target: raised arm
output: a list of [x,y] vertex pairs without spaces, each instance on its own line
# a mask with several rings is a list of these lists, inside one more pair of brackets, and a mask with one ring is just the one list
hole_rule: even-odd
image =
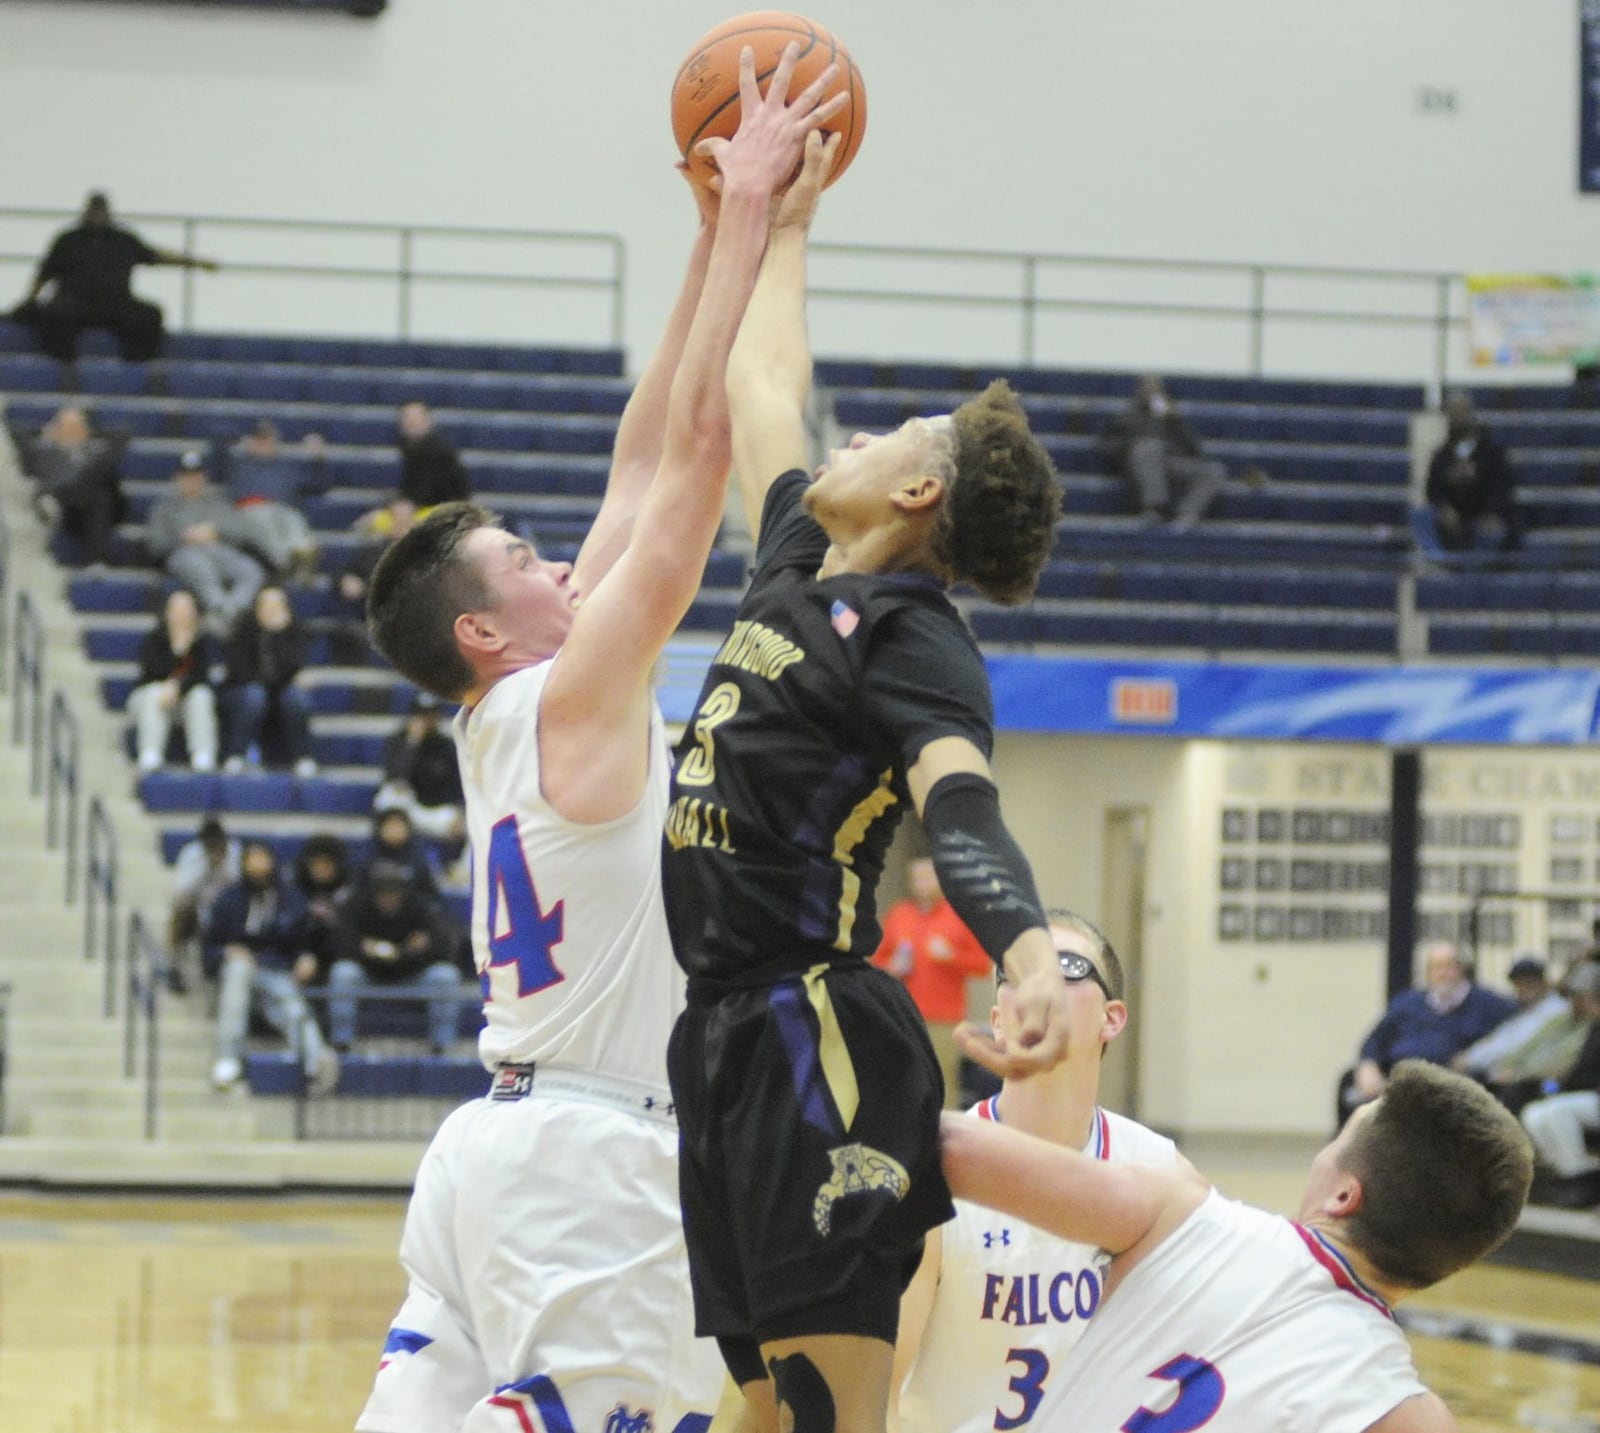
[[670,392],[704,285],[716,229],[718,195],[698,183],[686,165],[680,169],[694,189],[701,221],[678,296],[657,346],[629,399],[619,423],[605,497],[575,563],[573,580],[581,594],[592,593],[630,542],[639,508],[660,463],[664,446]]
[[812,363],[806,321],[806,247],[816,204],[837,152],[839,135],[808,137],[804,168],[779,207],[755,289],[728,364],[727,388],[733,427],[733,458],[751,537],[757,537],[767,490],[782,472],[807,465],[808,447],[803,419],[811,387]]
[[771,197],[794,169],[806,136],[845,103],[845,95],[818,104],[832,68],[791,104],[785,101],[796,49],[790,46],[763,99],[757,88],[751,51],[741,56],[741,125],[733,141],[707,141],[721,171],[721,210],[703,289],[670,387],[661,463],[638,512],[639,537],[619,557],[606,580],[583,602],[547,684],[541,706],[539,744],[546,797],[569,819],[593,822],[624,814],[638,799],[648,762],[647,729],[653,664],[696,593],[722,511],[722,484],[731,456],[726,379],[727,359],[751,293],[767,235]]

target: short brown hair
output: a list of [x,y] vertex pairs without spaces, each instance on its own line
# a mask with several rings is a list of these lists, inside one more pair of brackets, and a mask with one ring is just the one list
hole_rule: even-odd
[[1374,1111],[1352,1135],[1340,1158],[1340,1167],[1361,1181],[1363,1196],[1360,1208],[1345,1224],[1352,1241],[1388,1279],[1408,1288],[1426,1288],[1491,1251],[1511,1233],[1525,1202],[1533,1174],[1533,1150],[1517,1119],[1484,1088],[1466,1077],[1417,1059],[1398,1063]]
[[935,555],[956,581],[968,583],[996,603],[1012,605],[1030,598],[1055,544],[1055,525],[1061,511],[1061,486],[1051,458],[1030,429],[1026,415],[1008,383],[997,379],[979,396],[959,406],[952,415],[954,476],[949,479],[946,501],[941,504],[933,538]]
[[456,501],[435,507],[425,520],[396,541],[383,553],[372,575],[367,602],[368,627],[375,646],[411,681],[447,700],[458,701],[474,684],[477,677],[459,649],[454,632],[455,620],[463,613],[492,607],[493,595],[475,563],[462,551],[466,538],[478,528],[499,526],[499,519],[484,507]]

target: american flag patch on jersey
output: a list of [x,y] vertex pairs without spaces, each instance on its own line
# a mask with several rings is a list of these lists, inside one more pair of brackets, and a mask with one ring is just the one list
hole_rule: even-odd
[[831,608],[830,618],[832,627],[843,638],[849,638],[859,625],[860,614],[840,600],[835,600]]

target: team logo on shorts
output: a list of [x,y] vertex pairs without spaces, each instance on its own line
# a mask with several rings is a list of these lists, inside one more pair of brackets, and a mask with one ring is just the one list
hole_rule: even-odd
[[826,1238],[831,1229],[833,1205],[848,1196],[886,1190],[897,1201],[904,1198],[910,1187],[910,1179],[904,1167],[892,1157],[858,1142],[834,1148],[829,1153],[833,1168],[831,1176],[820,1188],[813,1204],[813,1219],[819,1233]]
[[654,1433],[654,1423],[650,1410],[642,1409],[637,1412],[630,1412],[626,1406],[620,1403],[608,1416],[604,1428],[604,1433]]

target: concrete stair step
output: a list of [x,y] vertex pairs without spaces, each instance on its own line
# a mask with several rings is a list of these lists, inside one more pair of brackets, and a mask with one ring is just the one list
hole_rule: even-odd
[[413,1141],[298,1142],[268,1138],[222,1143],[165,1136],[157,1140],[49,1137],[25,1139],[0,1138],[0,1182],[31,1182],[55,1186],[216,1187],[261,1189],[344,1188],[390,1189],[399,1194],[410,1189],[424,1144]]

